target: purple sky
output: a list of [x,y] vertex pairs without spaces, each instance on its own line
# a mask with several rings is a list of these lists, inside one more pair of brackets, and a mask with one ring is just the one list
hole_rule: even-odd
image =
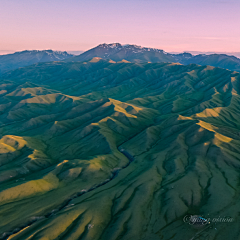
[[183,50],[240,52],[240,0],[0,0],[0,50],[50,49],[59,50],[86,50],[104,42],[108,43],[115,42],[135,44],[150,47],[154,47],[162,49],[166,51],[185,51]]

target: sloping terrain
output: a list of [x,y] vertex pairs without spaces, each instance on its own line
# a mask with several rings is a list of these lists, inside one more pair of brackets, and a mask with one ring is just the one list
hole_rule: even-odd
[[114,61],[118,62],[123,60],[135,63],[143,63],[148,62],[153,63],[170,62],[174,63],[178,62],[185,65],[190,64],[208,65],[228,69],[234,71],[240,71],[240,59],[234,56],[230,56],[225,54],[211,54],[207,55],[203,54],[199,54],[195,56],[190,53],[175,54],[171,54],[159,49],[151,48],[147,48],[135,45],[122,45],[118,43],[114,43],[112,44],[101,44],[96,47],[89,50],[77,56],[72,57],[67,59],[66,61],[87,61],[95,57],[99,57],[106,60],[110,59]]
[[33,50],[31,51],[27,51],[17,52],[12,54],[0,55],[0,74],[13,69],[17,69],[17,68],[31,65],[40,62],[60,61],[68,58],[74,56],[65,52],[55,51],[49,50],[45,50],[41,51],[37,50]]
[[[219,68],[200,66],[192,64],[186,66],[175,63],[116,63],[96,58],[87,62],[64,62],[42,63],[12,71],[1,76],[0,83],[0,214],[5,220],[0,222],[0,239],[37,240],[56,239],[67,240],[128,240],[213,239],[239,239],[239,211],[240,197],[239,184],[240,162],[240,126],[239,122],[240,84],[240,74]],[[200,215],[206,218],[227,217],[233,218],[233,223],[211,223],[199,229],[183,221],[185,215]]]

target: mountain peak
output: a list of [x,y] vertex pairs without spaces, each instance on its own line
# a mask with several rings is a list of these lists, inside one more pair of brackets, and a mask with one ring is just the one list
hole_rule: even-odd
[[119,43],[112,43],[108,44],[106,43],[102,43],[104,44],[100,44],[96,47],[110,48],[120,48],[123,46]]
[[153,48],[148,48],[133,44],[125,44],[123,45],[119,43],[103,43],[73,58],[68,59],[67,61],[88,61],[94,58],[95,57],[99,57],[105,60],[110,59],[116,62],[122,61],[124,59],[129,62],[165,62],[175,62],[171,55],[167,53],[162,50]]
[[139,45],[133,44],[125,44],[123,45],[119,43],[114,43],[106,44],[108,43],[104,43],[99,45],[94,49],[104,49],[104,51],[119,51],[121,50],[130,51],[134,53],[140,53],[151,52],[155,52],[164,54],[168,54],[167,53],[160,49],[152,48],[143,47]]
[[122,49],[131,50],[136,50],[144,52],[151,51],[165,53],[164,51],[160,49],[152,48],[143,47],[139,45],[133,44],[125,44],[123,45],[119,43],[112,43],[106,44],[108,43],[102,43],[104,44],[99,44],[96,48],[114,49],[120,49],[118,50]]

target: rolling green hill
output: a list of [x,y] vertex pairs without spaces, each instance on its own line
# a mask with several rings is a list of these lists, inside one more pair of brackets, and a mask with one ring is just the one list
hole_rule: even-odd
[[[0,77],[0,215],[4,217],[4,221],[0,221],[0,239],[23,240],[51,240],[56,239],[67,240],[126,240],[135,239],[140,240],[215,239],[219,240],[238,239],[239,208],[240,138],[239,110],[240,96],[240,73],[218,68],[193,64],[185,65],[174,63],[136,63],[107,61],[99,58],[95,58],[90,61],[38,63],[34,65],[9,72]],[[186,215],[200,215],[206,218],[227,217],[234,218],[232,223],[211,223],[198,228],[182,221]]]

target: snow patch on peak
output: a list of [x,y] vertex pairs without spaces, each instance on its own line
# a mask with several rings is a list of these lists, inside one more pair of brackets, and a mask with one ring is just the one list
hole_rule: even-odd
[[118,48],[123,46],[119,43],[114,43],[108,44],[104,43],[99,45],[96,47],[109,48]]
[[125,49],[134,51],[134,53],[138,53],[149,52],[156,52],[166,54],[168,54],[162,50],[153,48],[148,48],[137,45],[130,45],[128,44],[123,46]]
[[123,49],[127,51],[132,51],[134,53],[154,52],[161,53],[167,55],[168,53],[160,49],[152,48],[148,48],[133,44],[126,44],[122,45],[119,43],[112,43],[108,44],[104,43],[97,46],[98,47],[104,48],[105,50],[112,49],[118,51]]
[[118,43],[111,43],[113,44],[109,44],[109,47],[113,48],[122,47],[122,45]]

